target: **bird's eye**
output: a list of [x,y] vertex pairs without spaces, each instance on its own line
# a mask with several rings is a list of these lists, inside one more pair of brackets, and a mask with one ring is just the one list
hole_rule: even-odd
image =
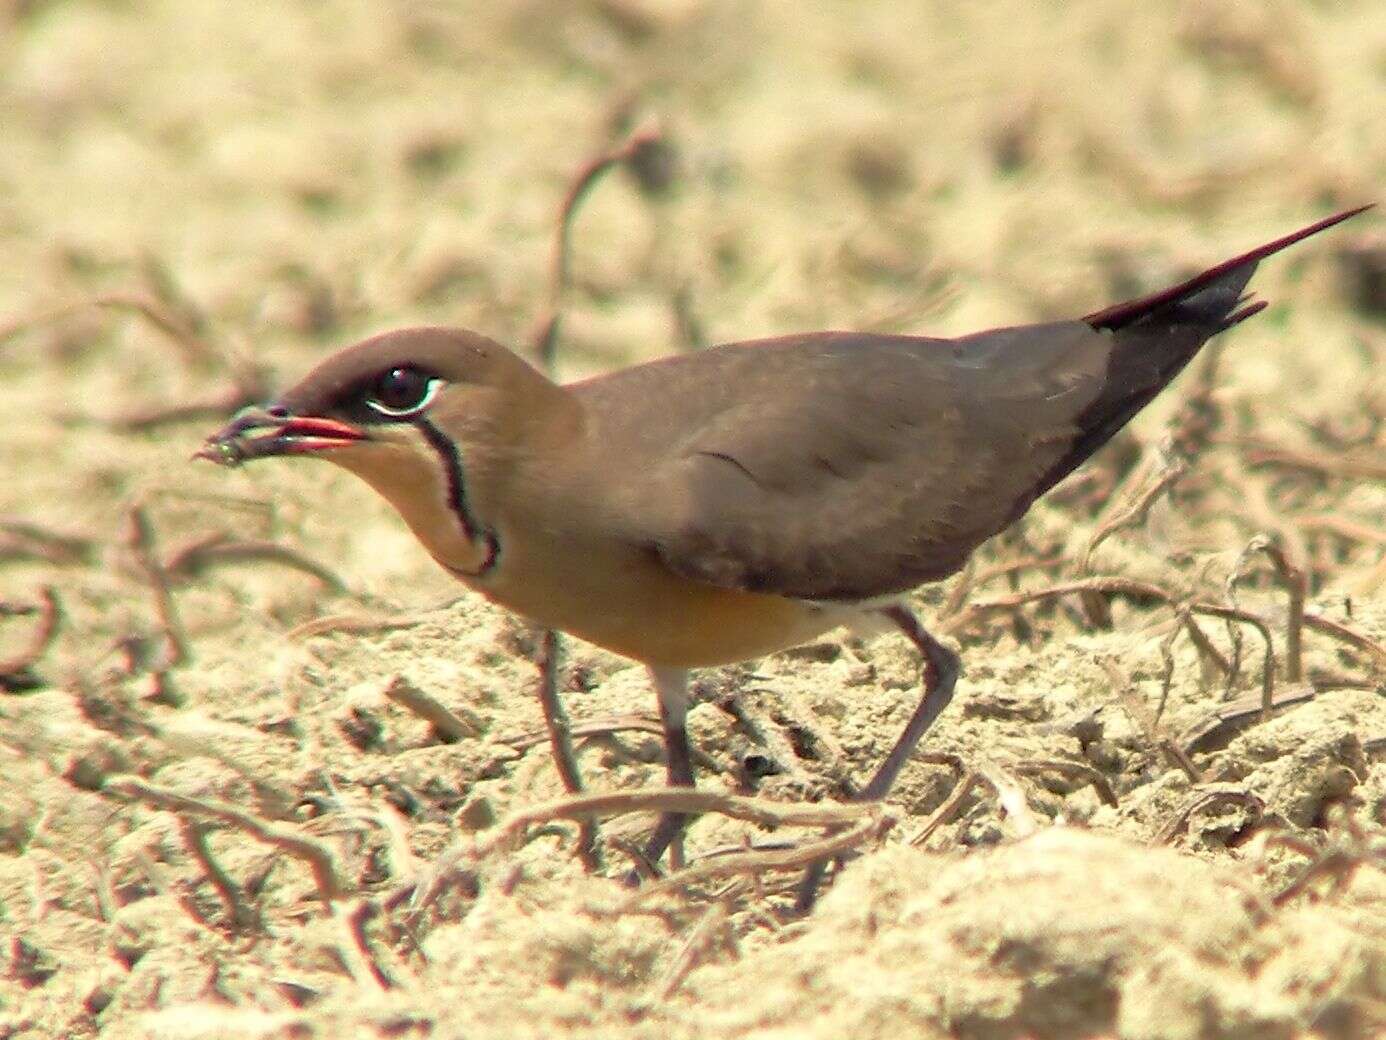
[[370,408],[383,415],[393,418],[412,416],[424,410],[432,401],[442,386],[442,380],[411,367],[401,366],[389,370],[378,378],[366,403]]

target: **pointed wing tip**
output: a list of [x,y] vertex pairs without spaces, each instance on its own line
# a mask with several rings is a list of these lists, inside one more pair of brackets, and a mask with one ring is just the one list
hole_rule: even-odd
[[1323,219],[1262,248],[1269,249],[1273,252],[1339,224],[1376,207],[1377,202],[1370,202],[1340,212]]
[[1375,208],[1379,204],[1373,201],[1349,209],[1327,219],[1325,226],[1329,226]]
[[1337,213],[1216,265],[1184,282],[1146,297],[1120,303],[1084,316],[1082,320],[1095,328],[1115,328],[1120,327],[1166,305],[1195,294],[1235,270],[1256,263],[1297,243],[1375,207],[1376,203],[1372,202]]

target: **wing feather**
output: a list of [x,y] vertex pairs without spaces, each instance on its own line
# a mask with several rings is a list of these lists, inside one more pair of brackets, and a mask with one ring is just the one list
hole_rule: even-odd
[[[645,544],[675,573],[710,584],[815,600],[860,600],[893,594],[956,571],[974,547],[1010,523],[1033,499],[1033,490],[1076,441],[1079,417],[1101,394],[1111,338],[1078,321],[948,340],[827,333],[727,347],[635,369],[576,386],[604,415],[603,401],[623,401],[621,443],[641,445],[648,458],[626,462],[642,474],[638,486],[664,489],[659,499],[626,509],[629,537]],[[645,410],[672,401],[684,412],[677,422]],[[661,442],[660,429],[678,428],[676,441]],[[642,378],[661,391],[642,394]],[[652,404],[631,410],[631,400]]]

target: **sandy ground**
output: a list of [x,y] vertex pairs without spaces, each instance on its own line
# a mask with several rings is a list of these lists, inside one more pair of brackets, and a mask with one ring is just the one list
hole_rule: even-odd
[[[1375,215],[1267,264],[1255,286],[1274,306],[1225,340],[1216,368],[1191,371],[1091,466],[979,555],[973,575],[921,593],[922,613],[963,652],[960,692],[810,917],[790,912],[794,872],[772,870],[769,844],[822,841],[822,826],[760,827],[713,812],[687,838],[693,882],[636,901],[617,883],[648,814],[603,821],[603,872],[587,877],[563,821],[499,844],[502,820],[562,795],[536,704],[535,633],[450,584],[368,491],[322,465],[277,464],[228,473],[187,459],[224,412],[366,332],[422,321],[464,324],[524,348],[545,311],[555,214],[575,171],[646,119],[658,119],[663,144],[595,186],[577,218],[557,356],[566,377],[722,340],[822,327],[950,332],[1085,312],[1384,191],[1386,14],[1379,4],[1150,3],[818,4],[629,0],[463,4],[331,0],[310,4],[10,0],[0,4],[0,513],[0,1037],[922,1037],[1353,1038],[1386,1032],[1386,532],[1386,240]],[[898,638],[842,637],[701,678],[691,719],[705,788],[795,804],[836,805],[892,742],[918,693],[917,665]],[[585,781],[596,792],[660,783],[653,701],[638,667],[569,643],[563,681]],[[388,693],[425,691],[462,721],[450,741]],[[1259,535],[1279,545],[1308,588],[1302,623],[1269,554],[1247,547]],[[1016,597],[1087,576],[1123,578],[1106,593]]]

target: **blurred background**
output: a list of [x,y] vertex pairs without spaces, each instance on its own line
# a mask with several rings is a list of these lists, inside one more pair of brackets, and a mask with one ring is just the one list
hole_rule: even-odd
[[[524,637],[477,603],[436,614],[460,593],[368,492],[328,467],[287,465],[227,473],[188,458],[232,410],[288,383],[333,349],[371,333],[416,322],[466,325],[530,354],[556,314],[555,368],[566,379],[717,342],[830,327],[953,335],[996,325],[1075,316],[1155,288],[1340,209],[1386,198],[1386,8],[1373,0],[800,3],[789,0],[312,0],[0,0],[0,570],[10,697],[0,696],[11,765],[9,852],[44,846],[50,884],[83,892],[90,848],[116,849],[139,829],[92,792],[107,774],[202,761],[183,778],[225,796],[243,780],[196,741],[154,753],[139,726],[170,725],[179,708],[279,739],[300,725],[315,736],[294,749],[244,751],[291,786],[330,764],[348,787],[374,758],[339,744],[385,710],[339,697],[395,668],[420,667],[444,689],[487,690],[479,711],[498,730],[536,724]],[[1254,282],[1272,308],[1226,338],[1215,374],[1184,376],[1085,477],[982,558],[983,567],[1089,547],[1108,498],[1174,429],[1196,450],[1182,499],[1160,499],[1148,529],[1109,540],[1097,568],[1168,582],[1182,594],[1219,596],[1249,538],[1267,532],[1290,549],[1316,602],[1381,639],[1386,457],[1386,225],[1373,213],[1274,259]],[[986,695],[1001,674],[1039,698],[1077,673],[1067,653],[1118,652],[1155,698],[1164,664],[1155,610],[1121,620],[1060,611],[963,632],[971,696]],[[435,629],[359,646],[342,641],[301,658],[284,633],[323,614],[434,612]],[[577,646],[578,685],[615,711],[653,708],[621,663]],[[1380,657],[1335,645],[1316,648],[1305,674],[1325,688],[1380,691]],[[439,764],[439,777],[504,776],[497,809],[555,793],[542,759],[527,772],[470,761]],[[623,158],[586,191],[569,224],[568,283],[555,292],[552,260],[561,209],[578,176],[616,149]],[[1381,814],[1382,777],[1366,780],[1372,726],[1354,723],[1320,766],[1351,768]],[[1208,707],[1196,649],[1181,642],[1175,704]],[[901,787],[910,812],[931,812],[947,793],[930,769]],[[1247,578],[1252,601],[1281,602],[1273,571],[1263,560]],[[1274,806],[1311,831],[1334,780],[1306,804]],[[769,672],[819,690],[804,661],[779,661]],[[1155,757],[1130,766],[1129,782],[1179,773]],[[1078,686],[1096,704],[1113,696],[1100,669]],[[70,923],[33,946],[54,950],[87,925]],[[1019,741],[1031,715],[988,715]],[[843,752],[855,769],[871,750],[864,736]],[[1244,779],[1255,757],[1208,775]],[[1282,750],[1309,746],[1304,731],[1282,734]],[[169,861],[193,879],[199,871],[178,850]],[[906,686],[913,666],[879,665]],[[138,869],[112,850],[115,877]],[[1165,824],[1124,821],[1146,838]],[[1259,690],[1250,663],[1238,689]]]

